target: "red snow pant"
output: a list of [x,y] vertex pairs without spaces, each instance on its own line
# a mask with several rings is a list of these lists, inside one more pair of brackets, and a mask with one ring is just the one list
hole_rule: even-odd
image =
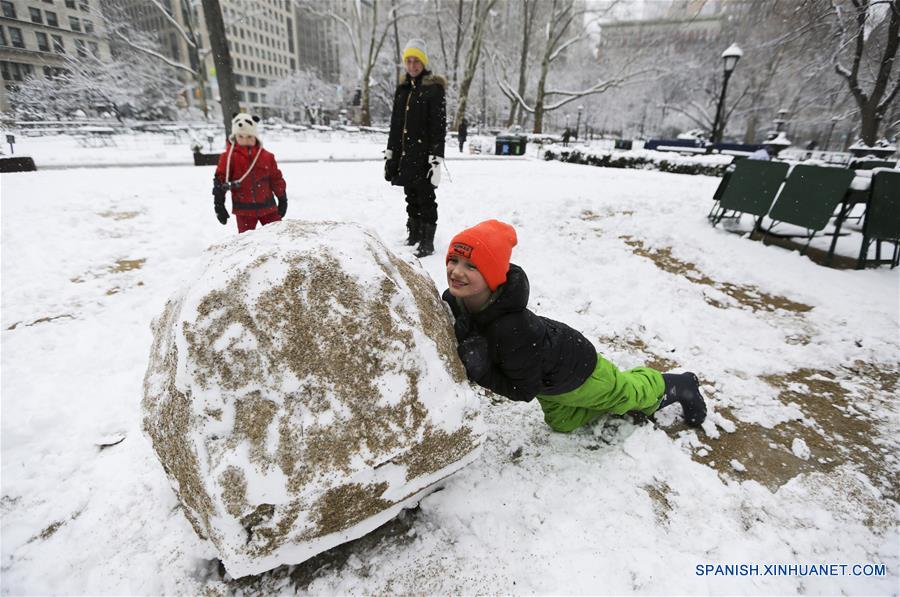
[[258,222],[263,225],[278,221],[282,219],[276,210],[268,214],[258,215],[242,215],[234,214],[237,222],[238,233],[242,233],[248,230],[255,230]]

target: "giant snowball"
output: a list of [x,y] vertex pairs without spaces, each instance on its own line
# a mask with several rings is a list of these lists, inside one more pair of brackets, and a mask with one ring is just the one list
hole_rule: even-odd
[[283,221],[209,248],[207,262],[168,302],[162,315],[153,323],[154,341],[144,384],[143,425],[195,532],[213,543],[231,576],[238,577],[301,561],[341,543],[362,536],[415,503],[435,485],[476,458],[483,437],[476,396],[457,357],[448,315],[431,280],[419,269],[398,258],[367,230],[354,224]]

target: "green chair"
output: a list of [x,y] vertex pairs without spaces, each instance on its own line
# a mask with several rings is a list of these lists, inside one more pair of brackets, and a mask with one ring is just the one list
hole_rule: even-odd
[[807,228],[807,242],[800,253],[804,254],[816,232],[824,228],[834,213],[836,208],[843,200],[854,177],[854,172],[845,168],[822,167],[801,164],[794,166],[768,215],[772,222],[766,232],[764,237],[772,234],[771,229],[780,222]]
[[724,188],[717,192],[719,201],[718,212],[710,217],[714,226],[721,221],[727,211],[751,214],[758,217],[755,228],[759,227],[762,218],[769,210],[784,180],[788,170],[788,163],[757,160],[742,160],[734,164],[734,171],[727,182],[723,180]]
[[[863,227],[863,239],[857,267],[861,269],[867,264],[879,265],[883,263],[890,263],[892,269],[900,263],[900,172],[880,171],[873,175],[871,190]],[[881,245],[882,241],[891,242],[894,246],[893,254],[891,260],[881,260]],[[867,259],[869,247],[872,241],[876,241],[876,257],[875,261]]]

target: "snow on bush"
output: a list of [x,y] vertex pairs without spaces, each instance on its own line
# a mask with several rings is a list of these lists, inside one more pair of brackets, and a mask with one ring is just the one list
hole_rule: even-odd
[[734,158],[729,155],[699,155],[683,156],[676,153],[647,150],[634,150],[626,151],[567,149],[556,145],[545,149],[544,159],[613,168],[656,170],[673,173],[715,176],[721,176]]
[[238,577],[301,561],[343,542],[360,537],[419,500],[435,484],[478,457],[483,430],[475,395],[456,356],[454,336],[445,308],[429,276],[393,255],[374,234],[355,224],[284,221],[209,248],[205,266],[174,295],[153,325],[154,342],[144,383],[144,427],[195,532],[213,543],[231,576]]

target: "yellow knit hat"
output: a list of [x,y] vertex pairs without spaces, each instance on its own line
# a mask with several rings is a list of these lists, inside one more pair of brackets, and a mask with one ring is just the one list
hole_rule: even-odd
[[427,55],[426,45],[424,40],[417,38],[412,38],[406,45],[403,51],[403,61],[412,56],[418,58],[423,64],[423,66],[427,67],[429,61]]

